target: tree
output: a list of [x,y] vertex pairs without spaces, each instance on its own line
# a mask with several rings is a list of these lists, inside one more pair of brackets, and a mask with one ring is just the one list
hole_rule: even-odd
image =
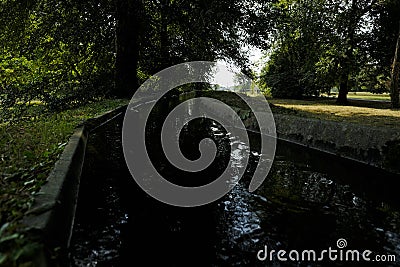
[[116,49],[115,72],[115,95],[120,98],[130,98],[138,87],[137,69],[138,65],[138,58],[139,54],[138,49],[138,29],[139,23],[137,19],[140,18],[140,11],[141,9],[140,0],[115,0],[116,10]]
[[356,65],[355,55],[356,51],[361,52],[366,52],[360,47],[365,33],[362,28],[365,24],[370,12],[373,10],[377,1],[375,0],[351,0],[351,4],[344,4],[336,3],[337,9],[342,11],[337,17],[336,24],[337,22],[337,33],[341,38],[342,45],[344,50],[339,59],[339,63],[341,71],[340,79],[339,92],[337,103],[342,104],[347,104],[347,95],[349,91],[349,82],[350,76],[355,69]]
[[2,104],[0,108],[1,119],[11,119],[21,117],[28,104],[34,100],[41,103],[34,114],[68,108],[86,103],[102,97],[110,92],[112,85],[114,35],[113,14],[111,0],[90,0],[83,2],[75,0],[64,1],[50,0],[31,0],[23,1],[5,0],[0,2],[1,22],[2,31],[0,35],[1,44],[0,51],[0,67],[2,72],[7,74],[0,76],[1,96]]
[[379,2],[373,14],[374,18],[375,18],[370,47],[370,54],[374,62],[376,62],[376,69],[389,91],[391,91],[391,96],[392,106],[395,107],[398,105],[397,94],[393,92],[395,84],[396,71],[395,64],[396,57],[394,57],[398,40],[400,16],[400,2],[396,0],[384,0]]
[[[329,92],[333,86],[339,86],[339,94],[337,102],[343,104],[347,103],[347,92],[356,87],[361,71],[365,74],[374,70],[375,77],[379,76],[377,69],[373,64],[374,60],[370,53],[369,48],[373,42],[371,35],[373,19],[373,14],[379,6],[377,0],[351,0],[347,1],[331,0],[279,0],[270,6],[274,23],[268,22],[271,27],[270,33],[265,35],[272,36],[273,44],[268,47],[270,52],[270,60],[261,80],[267,83],[273,93],[289,97],[300,97],[306,95],[317,95],[322,92]],[[276,63],[279,66],[271,66]],[[294,90],[291,94],[289,90]]]
[[399,58],[400,50],[400,20],[399,22],[399,32],[396,44],[395,52],[394,54],[392,67],[391,76],[391,92],[390,90],[392,108],[398,108],[400,107],[399,98],[399,84],[400,64]]
[[248,61],[242,51],[242,47],[245,43],[241,29],[245,27],[244,17],[248,9],[248,4],[238,0],[232,1],[220,1],[214,0],[210,1],[200,0],[188,1],[156,0],[132,0],[128,1],[116,0],[117,43],[116,58],[116,92],[119,97],[128,97],[133,94],[138,82],[133,78],[138,70],[140,82],[146,79],[151,75],[167,67],[187,61],[200,60],[212,61],[223,58],[232,60],[244,69],[248,68]]
[[321,70],[325,65],[319,63],[321,59],[326,53],[327,41],[332,39],[328,34],[331,28],[329,23],[327,7],[323,1],[315,0],[309,0],[305,1],[282,1],[270,7],[274,12],[279,14],[275,16],[275,22],[273,28],[276,31],[269,35],[273,38],[274,43],[270,49],[269,60],[261,75],[260,80],[264,87],[269,87],[273,96],[280,97],[299,98],[303,96],[317,95],[326,90],[326,72]]
[[237,63],[241,66],[246,67],[247,62],[245,57],[241,50],[245,41],[243,38],[241,30],[244,26],[243,18],[248,11],[244,2],[239,0],[231,1],[226,0],[222,1],[213,0],[209,1],[202,0],[186,1],[177,1],[165,0],[151,1],[143,1],[144,12],[141,25],[141,33],[139,34],[140,58],[139,69],[145,73],[150,74],[157,72],[166,67],[187,61],[198,60],[207,60],[211,61],[219,59],[230,59]]

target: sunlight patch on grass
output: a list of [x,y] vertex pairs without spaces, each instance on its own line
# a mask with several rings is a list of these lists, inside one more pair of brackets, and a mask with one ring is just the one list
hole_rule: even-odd
[[[350,99],[354,99],[373,100],[379,100],[390,101],[390,96],[388,93],[376,94],[368,92],[349,92],[348,94],[348,98]],[[337,97],[337,94],[332,94],[329,96],[333,96]],[[328,95],[323,95],[326,96]]]
[[350,102],[351,105],[345,106],[336,104],[335,100],[329,99],[307,100],[296,100],[276,99],[272,99],[268,101],[276,106],[283,108],[289,111],[295,112],[297,116],[309,117],[327,120],[340,121],[378,127],[385,127],[400,128],[400,110],[392,110],[382,103]]

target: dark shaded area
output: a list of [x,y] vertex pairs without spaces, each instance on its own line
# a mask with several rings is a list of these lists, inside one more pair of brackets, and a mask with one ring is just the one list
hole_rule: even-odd
[[[71,249],[72,266],[134,266],[138,264],[170,266],[263,266],[267,265],[284,266],[321,266],[334,265],[333,262],[278,262],[276,258],[271,262],[259,262],[256,257],[257,252],[267,244],[269,250],[312,249],[320,251],[329,247],[336,248],[336,241],[340,238],[346,238],[349,249],[370,250],[378,254],[395,254],[400,261],[400,249],[398,245],[400,240],[400,205],[398,191],[400,178],[367,166],[283,142],[278,142],[278,151],[271,171],[263,185],[254,193],[248,193],[247,187],[259,158],[257,152],[257,135],[250,134],[252,144],[249,165],[240,183],[228,194],[214,203],[199,208],[181,208],[165,205],[153,199],[137,186],[125,166],[120,140],[121,121],[117,120],[101,128],[89,138],[87,158],[84,169],[76,223]],[[182,133],[182,147],[184,151],[203,135],[203,131]],[[226,133],[210,121],[204,121],[205,132],[209,134],[210,127],[219,128],[213,131],[218,143],[226,137]],[[358,265],[350,262],[334,262],[340,266]],[[237,147],[238,154],[249,147],[243,144]],[[240,141],[230,136],[230,142]],[[236,162],[240,168],[240,156]],[[223,153],[229,157],[230,150]]]

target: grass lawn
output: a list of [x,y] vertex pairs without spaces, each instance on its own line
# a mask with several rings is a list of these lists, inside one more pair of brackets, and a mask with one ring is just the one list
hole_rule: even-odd
[[[40,188],[46,179],[55,162],[58,158],[66,144],[75,127],[87,119],[103,113],[129,102],[126,100],[105,100],[96,103],[92,103],[82,107],[46,116],[41,116],[34,120],[22,121],[8,125],[9,124],[0,124],[0,228],[0,252],[2,247],[2,243],[5,233],[14,232],[13,228],[32,204],[33,196]],[[1,252],[0,254],[0,266],[1,264]]]
[[325,120],[340,121],[378,127],[388,127],[400,129],[400,110],[394,110],[390,109],[390,103],[382,102],[349,100],[349,105],[344,106],[335,104],[335,99],[319,98],[318,99],[306,100],[276,99],[270,99],[267,101],[277,107],[274,112],[283,113],[288,113],[304,117],[316,118]]
[[[369,100],[390,101],[390,94],[386,93],[382,94],[375,94],[368,92],[349,92],[348,94],[348,98],[351,99],[358,99]],[[333,96],[337,97],[337,94],[331,94],[331,96]]]

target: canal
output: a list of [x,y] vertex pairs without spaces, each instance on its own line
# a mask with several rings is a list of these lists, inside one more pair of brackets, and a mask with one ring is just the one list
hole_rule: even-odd
[[[261,187],[251,194],[247,190],[252,174],[259,159],[259,135],[249,132],[250,145],[227,132],[216,122],[206,119],[196,119],[186,126],[180,137],[180,146],[184,155],[191,160],[199,157],[198,144],[205,137],[213,139],[218,149],[215,161],[205,170],[199,173],[184,173],[170,165],[161,151],[159,132],[164,117],[165,107],[158,107],[153,111],[146,136],[149,154],[158,171],[171,182],[186,186],[197,186],[209,183],[223,172],[230,157],[235,157],[231,167],[232,179],[236,179],[237,168],[246,168],[245,175],[229,193],[217,201],[201,207],[185,208],[166,205],[148,196],[132,179],[124,159],[121,140],[122,116],[96,130],[89,137],[82,177],[77,211],[70,251],[70,262],[72,266],[142,266],[143,261],[149,266],[333,266],[365,265],[357,262],[329,261],[326,256],[325,261],[278,261],[277,257],[263,261],[257,260],[257,253],[261,250],[307,250],[321,251],[330,247],[337,249],[337,240],[344,239],[348,243],[344,249],[371,250],[373,255],[395,255],[397,261],[383,264],[395,266],[400,264],[400,197],[399,193],[400,177],[369,166],[282,141],[278,141],[276,155],[271,171]],[[250,156],[248,166],[243,165],[243,156],[246,151]]]

